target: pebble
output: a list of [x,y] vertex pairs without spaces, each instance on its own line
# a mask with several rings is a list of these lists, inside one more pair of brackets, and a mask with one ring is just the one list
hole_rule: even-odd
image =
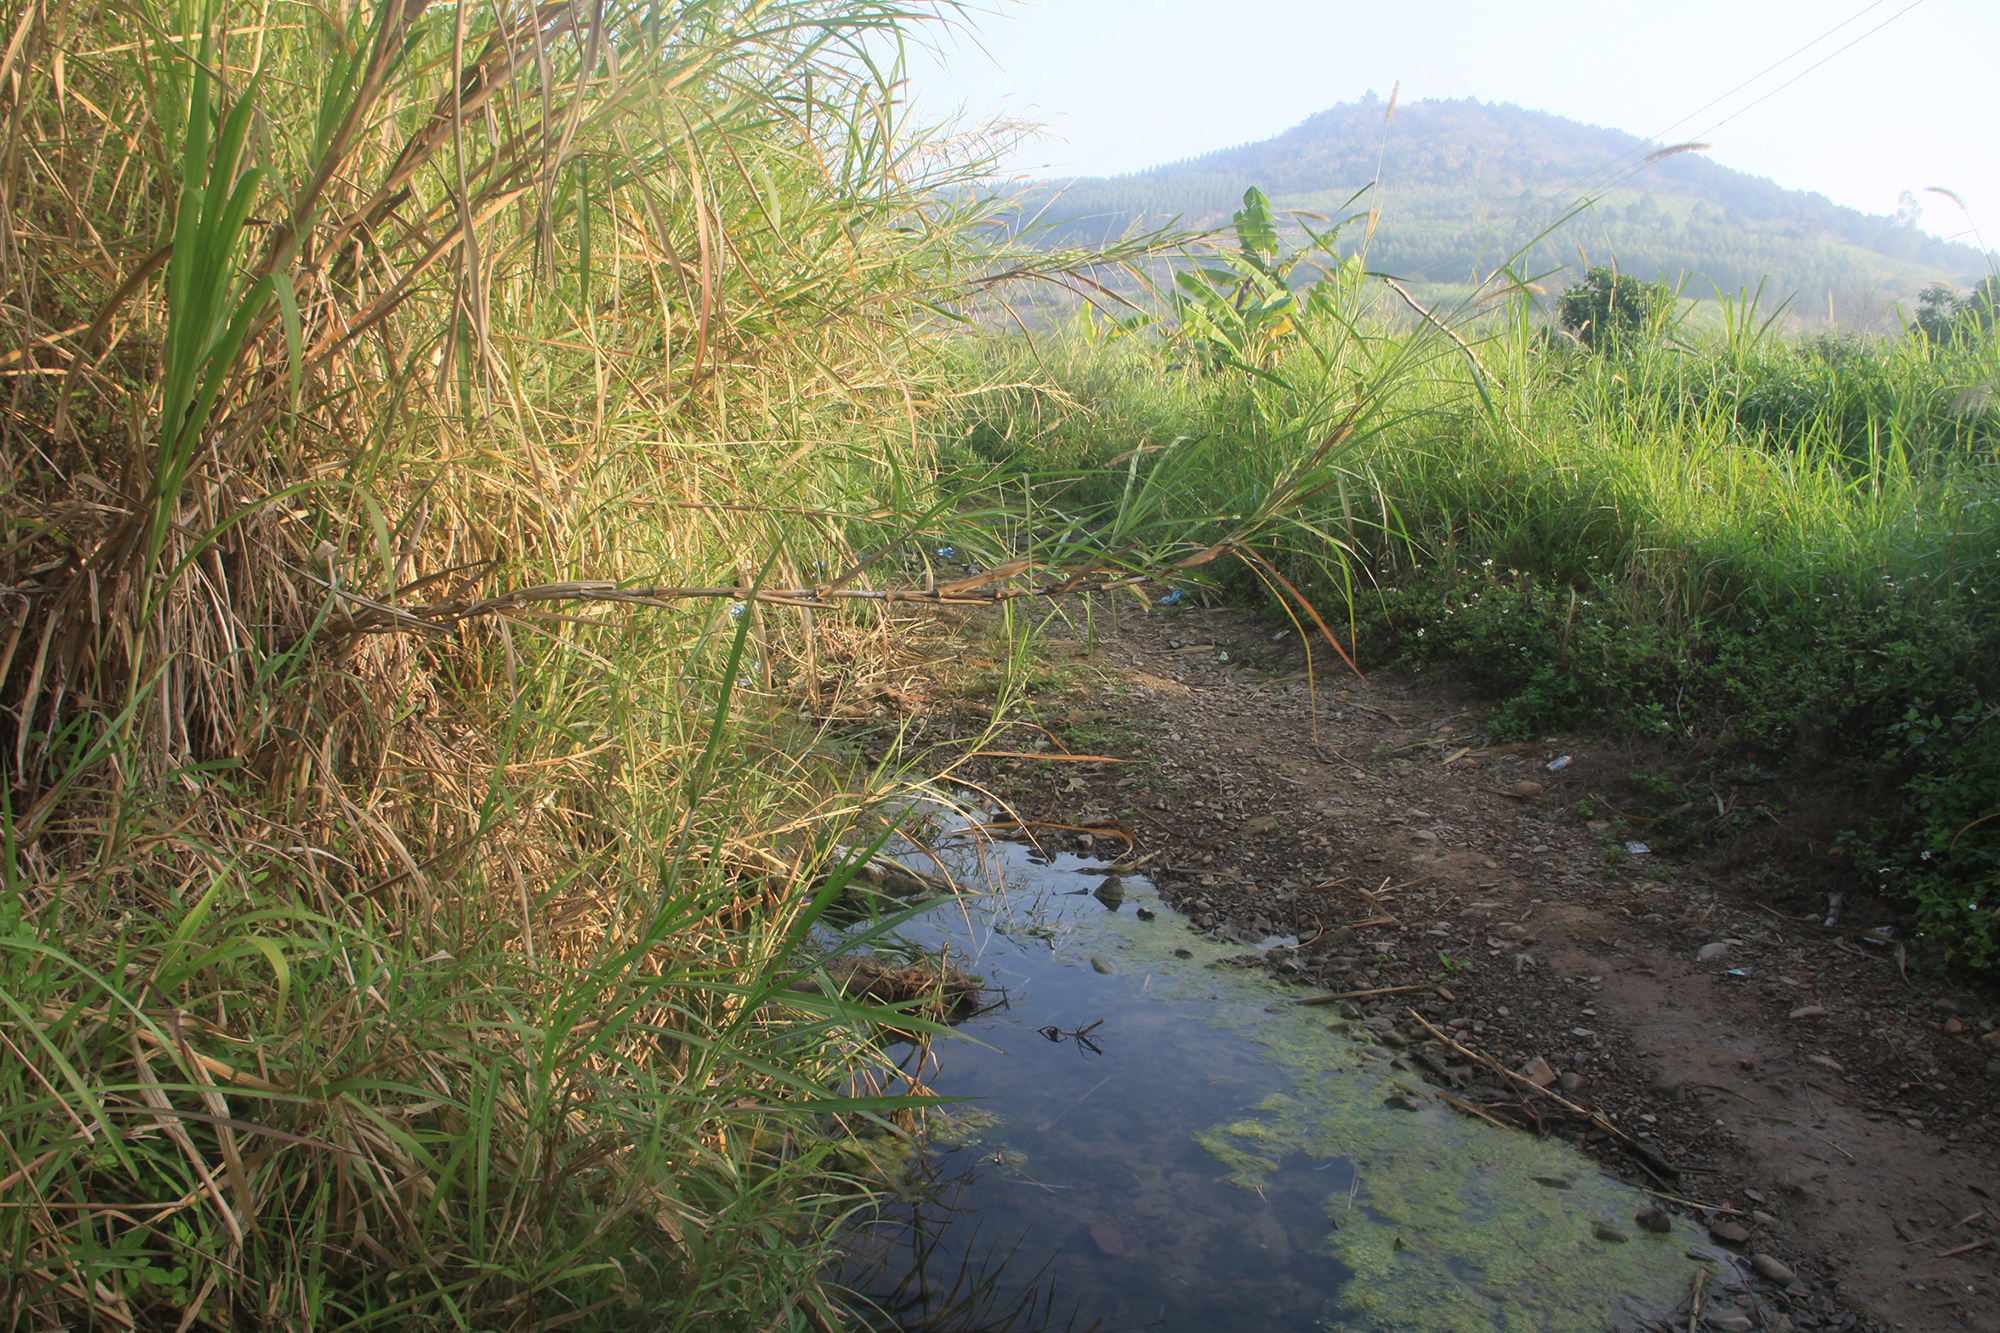
[[1093,969],[1100,974],[1111,975],[1117,973],[1115,965],[1099,957],[1091,957],[1090,962]]
[[1843,1065],[1830,1057],[1822,1055],[1812,1054],[1805,1057],[1807,1062],[1838,1074],[1844,1074],[1845,1070]]
[[1712,961],[1723,957],[1729,952],[1729,947],[1726,943],[1718,942],[1711,942],[1700,947],[1697,951],[1695,956],[1697,961],[1702,962]]
[[1634,1221],[1639,1226],[1648,1231],[1660,1234],[1669,1233],[1672,1228],[1671,1214],[1656,1206],[1635,1215]]
[[1383,1104],[1386,1108],[1414,1112],[1422,1109],[1422,1102],[1413,1097],[1402,1095],[1394,1095],[1384,1099]]
[[1709,1235],[1718,1241],[1729,1244],[1742,1244],[1750,1240],[1750,1232],[1745,1228],[1735,1223],[1726,1221],[1713,1221],[1708,1226]]
[[1789,1285],[1796,1276],[1789,1267],[1773,1257],[1763,1254],[1752,1254],[1751,1259],[1751,1267],[1760,1276],[1778,1285]]
[[1542,1088],[1546,1088],[1558,1081],[1558,1075],[1543,1057],[1536,1056],[1517,1071],[1520,1076]]
[[1513,789],[1516,796],[1531,797],[1539,794],[1543,789],[1540,783],[1524,780],[1516,783]]
[[1753,1221],[1766,1228],[1775,1228],[1778,1224],[1778,1219],[1769,1213],[1759,1210],[1753,1210],[1751,1214]]
[[1558,1080],[1560,1090],[1566,1094],[1578,1092],[1585,1086],[1587,1080],[1580,1074],[1573,1071],[1563,1073]]
[[1964,1024],[1958,1018],[1948,1018],[1943,1025],[1943,1031],[1948,1035],[1958,1035],[1964,1031]]
[[1157,914],[1154,909],[1148,908],[1143,906],[1136,909],[1136,918],[1142,921],[1151,921],[1155,919]]
[[1709,1314],[1705,1321],[1708,1328],[1718,1333],[1751,1333],[1756,1327],[1751,1318],[1740,1313],[1724,1315]]
[[1806,1004],[1795,1009],[1789,1014],[1790,1018],[1795,1019],[1826,1016],[1829,1011],[1821,1005],[1815,1004]]
[[1534,1182],[1549,1188],[1568,1191],[1574,1187],[1572,1183],[1568,1178],[1553,1176],[1536,1176],[1531,1178]]
[[1598,1239],[1613,1243],[1627,1243],[1628,1237],[1613,1227],[1601,1221],[1594,1224],[1593,1229],[1593,1235]]

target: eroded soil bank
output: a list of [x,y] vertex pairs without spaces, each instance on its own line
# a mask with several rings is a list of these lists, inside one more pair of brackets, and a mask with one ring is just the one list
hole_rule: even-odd
[[[994,758],[971,775],[1026,819],[1056,826],[1036,833],[1046,847],[1116,853],[1144,867],[1199,931],[1245,943],[1241,966],[1268,968],[1379,1028],[1410,1070],[1523,1133],[1561,1134],[1743,1252],[1769,1254],[1791,1269],[1773,1326],[2000,1331],[2000,1044],[1993,993],[1955,992],[1854,932],[1876,925],[1861,912],[1836,933],[1754,901],[1756,867],[1635,850],[1646,830],[1610,812],[1631,758],[1572,735],[1517,748],[1481,745],[1480,702],[1419,680],[1337,675],[1321,660],[1316,697],[1287,673],[1279,627],[1227,608],[1169,616],[1099,611],[1085,632],[1051,625],[1042,649],[1064,668],[1025,712],[1016,740],[1129,761],[1118,765]],[[973,708],[965,668],[915,673],[879,697],[928,731]],[[1568,1112],[1480,1065],[1467,1051],[1530,1074],[1599,1122]],[[1297,948],[1253,949],[1272,934],[1298,936]],[[1455,1039],[1456,1051],[1414,1024],[1417,1015]]]

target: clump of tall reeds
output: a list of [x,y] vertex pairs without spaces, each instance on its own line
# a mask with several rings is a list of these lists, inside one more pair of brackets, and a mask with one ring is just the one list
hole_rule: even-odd
[[0,855],[0,1229],[8,1319],[23,1327],[783,1326],[808,1319],[823,1234],[852,1196],[823,1172],[814,1129],[861,1047],[852,1005],[789,987],[816,909],[810,886],[847,802],[804,726],[742,710],[743,693],[836,688],[800,627],[708,606],[633,616],[514,607],[477,625],[354,636],[356,611],[570,577],[739,586],[847,561],[873,525],[923,499],[908,457],[913,316],[958,274],[956,185],[977,165],[928,148],[898,121],[890,59],[917,9],[873,0],[631,4],[68,5],[22,0],[6,10],[0,215],[0,786],[7,828]]

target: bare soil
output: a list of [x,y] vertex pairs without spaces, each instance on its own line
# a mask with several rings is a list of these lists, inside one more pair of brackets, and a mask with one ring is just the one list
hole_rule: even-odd
[[[1525,748],[1482,744],[1480,701],[1421,678],[1356,677],[1320,652],[1316,688],[1285,675],[1304,666],[1276,625],[1227,609],[1097,619],[1095,640],[1047,642],[1048,657],[1077,664],[1014,734],[1021,744],[1124,759],[1120,765],[999,758],[975,762],[969,774],[1055,843],[1142,865],[1197,929],[1246,943],[1242,962],[1298,981],[1302,998],[1364,992],[1334,1006],[1376,1030],[1410,1068],[1499,1122],[1572,1137],[1608,1169],[1716,1228],[1743,1227],[1740,1251],[1782,1260],[1795,1279],[1763,1284],[1748,1313],[1765,1327],[2000,1331],[2000,1006],[1993,993],[1958,990],[1861,933],[1878,924],[1865,903],[1834,929],[1759,899],[1759,880],[1799,869],[1783,836],[1748,837],[1688,859],[1642,849],[1645,826],[1615,817],[1633,755],[1577,737],[1546,737]],[[1465,1048],[1516,1069],[1561,1077],[1552,1090],[1601,1121],[1569,1114],[1435,1040],[1411,1021],[1413,1010]],[[889,692],[897,711],[927,711],[934,722],[975,704]]]

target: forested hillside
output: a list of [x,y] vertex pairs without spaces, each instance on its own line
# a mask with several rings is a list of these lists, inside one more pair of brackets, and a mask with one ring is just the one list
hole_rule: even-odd
[[[1632,135],[1514,106],[1467,99],[1413,102],[1395,109],[1373,98],[1329,108],[1276,137],[1116,178],[1037,184],[1022,199],[1062,241],[1099,240],[1177,217],[1187,226],[1225,223],[1248,185],[1261,187],[1282,208],[1315,210],[1337,218],[1379,209],[1368,247],[1369,267],[1428,284],[1455,285],[1489,272],[1526,246],[1525,268],[1537,274],[1606,262],[1639,276],[1686,280],[1691,297],[1768,283],[1807,318],[1826,319],[1830,297],[1837,323],[1878,327],[1923,286],[1938,280],[1965,287],[1988,272],[1989,258],[1973,246],[1940,240],[1917,226],[1917,213],[1872,216],[1722,165],[1693,149],[1647,161],[1655,147]],[[1359,246],[1367,229],[1357,224],[1348,233]],[[1941,209],[1955,212],[1950,202],[1927,195]]]

